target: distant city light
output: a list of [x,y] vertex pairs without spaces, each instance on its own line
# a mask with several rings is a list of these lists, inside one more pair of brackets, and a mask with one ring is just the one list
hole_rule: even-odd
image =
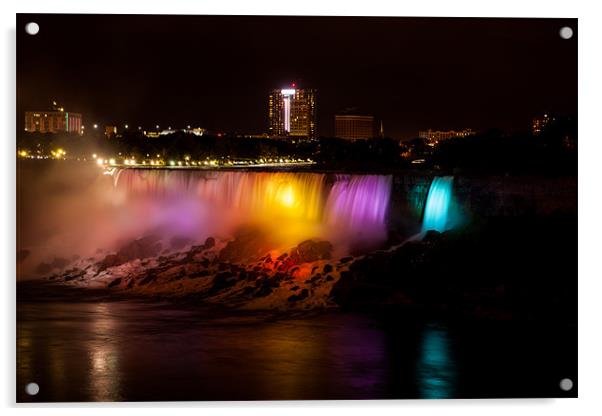
[[98,124],[94,124],[93,127],[95,129],[99,128],[98,127]]
[[128,129],[129,125],[128,127],[128,124],[125,124],[125,129]]

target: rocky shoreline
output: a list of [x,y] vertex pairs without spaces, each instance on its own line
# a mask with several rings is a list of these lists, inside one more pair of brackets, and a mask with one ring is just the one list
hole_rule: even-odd
[[233,239],[223,240],[210,237],[200,244],[176,236],[166,242],[154,236],[148,236],[123,244],[118,251],[84,259],[57,259],[39,266],[39,272],[56,271],[45,275],[46,280],[75,287],[105,289],[114,292],[165,299],[182,300],[240,310],[300,311],[334,309],[372,311],[402,311],[450,317],[502,320],[530,320],[553,316],[558,319],[568,319],[557,306],[570,299],[576,287],[572,274],[575,258],[567,258],[566,247],[573,243],[569,240],[573,218],[551,219],[554,227],[546,219],[533,224],[528,237],[516,242],[516,233],[523,225],[522,221],[495,221],[440,233],[432,231],[406,242],[359,256],[333,257],[333,245],[326,241],[308,240],[286,250],[271,250],[265,236],[254,230],[241,230]]

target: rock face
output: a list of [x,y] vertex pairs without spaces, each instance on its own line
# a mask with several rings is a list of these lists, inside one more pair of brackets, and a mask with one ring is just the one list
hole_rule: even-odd
[[266,252],[270,250],[270,245],[265,235],[257,229],[249,228],[238,230],[233,240],[228,242],[226,246],[220,251],[219,256],[220,261],[241,261],[254,260],[260,257]]
[[[565,320],[576,310],[576,251],[572,245],[575,241],[576,218],[559,216],[542,219],[526,218],[522,222],[515,219],[488,219],[484,222],[441,233],[429,231],[421,241],[413,241],[391,250],[373,252],[351,263],[348,270],[342,272],[331,293],[332,299],[339,305],[348,309],[385,309],[394,308],[444,316],[450,318],[455,316],[502,320],[526,317],[536,320],[541,317]],[[569,313],[561,316],[562,311],[567,311],[567,305],[575,306]]]
[[329,260],[332,256],[333,247],[331,243],[326,241],[320,241],[306,240],[298,245],[295,249],[293,249],[290,256],[296,264],[312,262],[319,260]]
[[96,265],[99,272],[103,271],[109,268],[117,266],[136,259],[142,259],[157,256],[161,250],[162,246],[157,237],[151,236],[147,236],[133,241],[124,245],[114,254],[109,254],[101,261]]

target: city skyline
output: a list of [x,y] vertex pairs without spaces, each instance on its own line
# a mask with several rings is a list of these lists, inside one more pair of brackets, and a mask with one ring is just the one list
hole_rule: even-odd
[[[19,32],[17,61],[20,80],[17,95],[18,128],[24,128],[22,114],[55,99],[71,111],[84,114],[84,123],[115,124],[127,123],[131,126],[185,126],[191,124],[210,129],[248,134],[267,132],[269,126],[267,101],[270,91],[295,83],[318,91],[317,136],[334,136],[334,115],[346,108],[356,106],[384,122],[387,136],[402,139],[414,138],[418,130],[428,128],[448,130],[470,126],[476,130],[491,128],[528,130],[534,115],[546,112],[576,114],[576,39],[564,40],[558,36],[558,29],[566,24],[576,27],[575,19],[525,19],[407,18],[192,16],[30,15],[17,15],[18,26],[35,19],[42,29],[35,37]],[[69,39],[71,53],[57,60],[57,50],[51,45],[58,39]],[[273,35],[279,28],[287,28],[285,40]],[[565,77],[570,82],[557,82],[558,77]],[[525,90],[530,92],[527,97],[519,95]],[[271,48],[256,48],[269,43]]]

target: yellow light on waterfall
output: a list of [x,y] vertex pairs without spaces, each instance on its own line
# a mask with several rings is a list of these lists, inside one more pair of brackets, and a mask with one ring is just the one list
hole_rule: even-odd
[[282,204],[288,207],[292,207],[293,206],[295,202],[295,198],[293,189],[291,185],[289,185],[281,192],[280,196],[280,200]]

